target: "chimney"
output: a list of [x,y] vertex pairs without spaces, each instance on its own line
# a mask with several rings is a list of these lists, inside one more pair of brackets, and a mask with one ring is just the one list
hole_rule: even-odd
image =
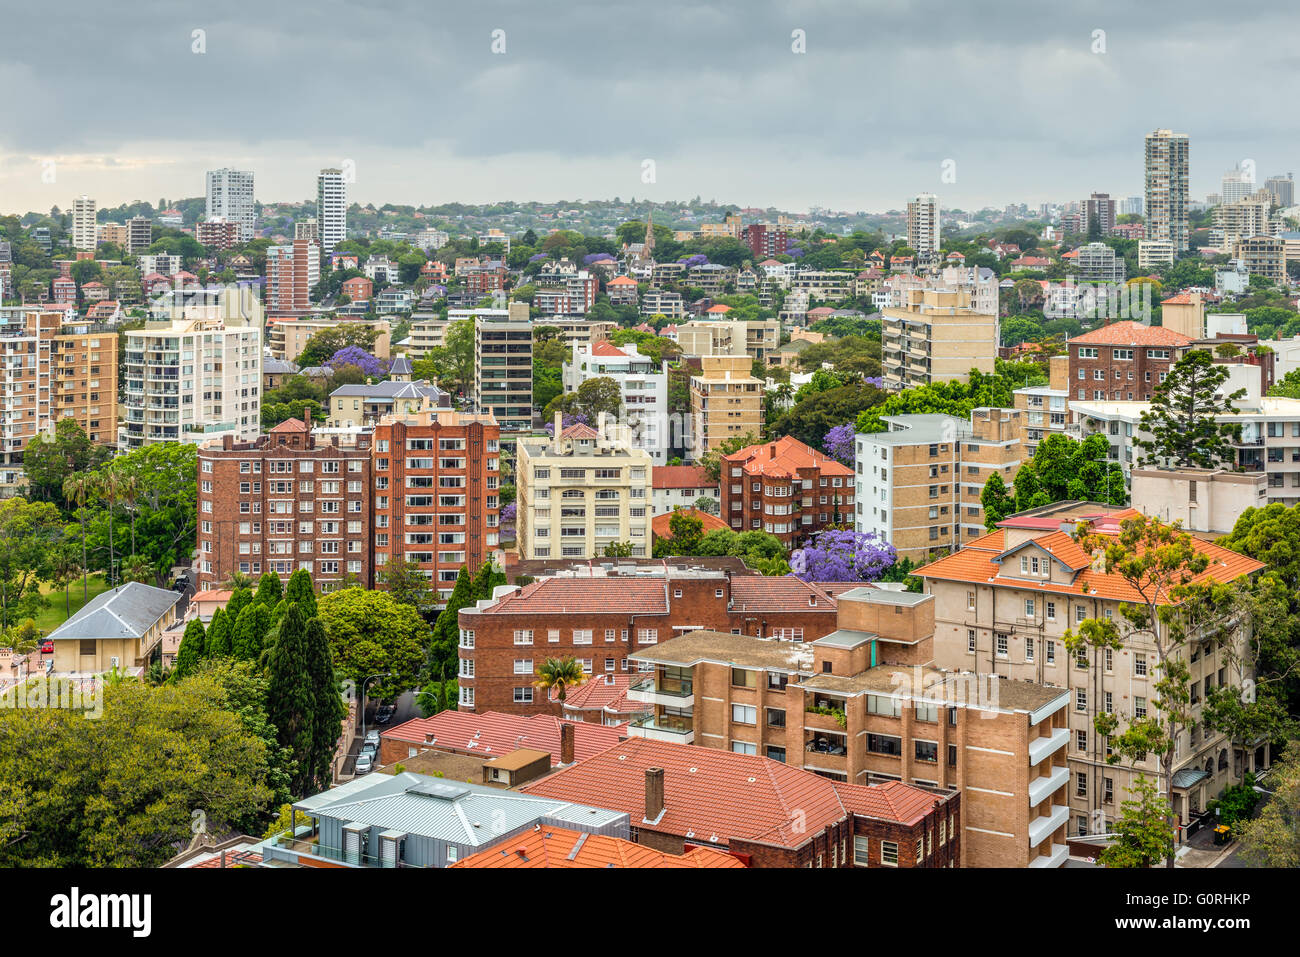
[[664,776],[664,769],[656,767],[646,768],[645,775],[645,821],[655,822],[663,812],[665,807]]
[[776,446],[774,442],[773,444],[769,445],[769,459],[775,459],[776,455]]
[[560,438],[562,430],[562,422],[563,416],[560,411],[556,411],[554,415],[554,422],[553,426],[554,436],[554,440],[558,442]]
[[234,439],[232,435],[227,434],[222,437],[223,445],[223,450],[228,451],[233,450],[233,443]]
[[574,727],[572,723],[568,722],[561,723],[560,736],[560,761],[562,765],[568,765],[574,763]]

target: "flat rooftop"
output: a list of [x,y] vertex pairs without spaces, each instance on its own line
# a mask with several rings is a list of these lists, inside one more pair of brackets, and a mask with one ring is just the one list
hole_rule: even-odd
[[699,663],[713,663],[747,668],[779,671],[791,674],[811,670],[813,654],[811,644],[704,630],[684,634],[628,656],[632,660],[672,666],[692,666]]

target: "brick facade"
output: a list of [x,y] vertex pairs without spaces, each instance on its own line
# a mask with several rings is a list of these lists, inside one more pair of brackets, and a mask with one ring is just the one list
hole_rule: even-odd
[[828,525],[852,524],[854,517],[854,482],[852,469],[788,436],[777,441],[751,446],[723,457],[720,482],[721,518],[735,531],[762,530],[774,535],[788,548],[796,547],[806,536]]

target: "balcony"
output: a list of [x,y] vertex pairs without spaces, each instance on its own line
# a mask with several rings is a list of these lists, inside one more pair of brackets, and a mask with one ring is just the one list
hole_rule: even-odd
[[1061,766],[1052,770],[1050,774],[1037,778],[1030,782],[1028,789],[1030,807],[1036,807],[1066,784],[1069,778],[1069,771],[1067,767]]
[[630,684],[628,691],[628,700],[683,709],[693,707],[694,701],[692,679],[686,678],[657,677],[648,675]]
[[663,715],[659,716],[651,715],[633,721],[629,726],[630,735],[654,740],[680,744],[692,744],[694,740],[693,719],[688,716]]
[[1069,849],[1067,844],[1052,843],[1049,854],[1037,856],[1027,866],[1031,868],[1058,868],[1064,865],[1069,856]]
[[1052,805],[1049,814],[1035,818],[1030,821],[1028,829],[1029,841],[1029,847],[1034,848],[1049,838],[1061,827],[1066,824],[1069,814],[1068,806],[1060,805]]
[[1070,735],[1068,728],[1057,728],[1049,735],[1042,736],[1029,743],[1028,749],[1031,766],[1035,766],[1054,753],[1064,747],[1068,742]]

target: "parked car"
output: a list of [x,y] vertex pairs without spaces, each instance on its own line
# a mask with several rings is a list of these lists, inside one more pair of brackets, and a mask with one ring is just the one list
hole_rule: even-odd
[[42,655],[54,653],[54,644],[53,640],[47,638],[42,641],[40,647],[40,652]]
[[371,730],[366,733],[364,744],[367,746],[373,745],[374,749],[377,751],[381,743],[380,738],[380,732],[376,730]]
[[359,775],[369,773],[372,769],[373,765],[373,761],[370,753],[363,751],[356,760],[355,767],[355,774]]
[[376,717],[376,723],[381,724],[385,724],[390,723],[396,712],[396,705],[389,703],[381,704],[377,710]]

